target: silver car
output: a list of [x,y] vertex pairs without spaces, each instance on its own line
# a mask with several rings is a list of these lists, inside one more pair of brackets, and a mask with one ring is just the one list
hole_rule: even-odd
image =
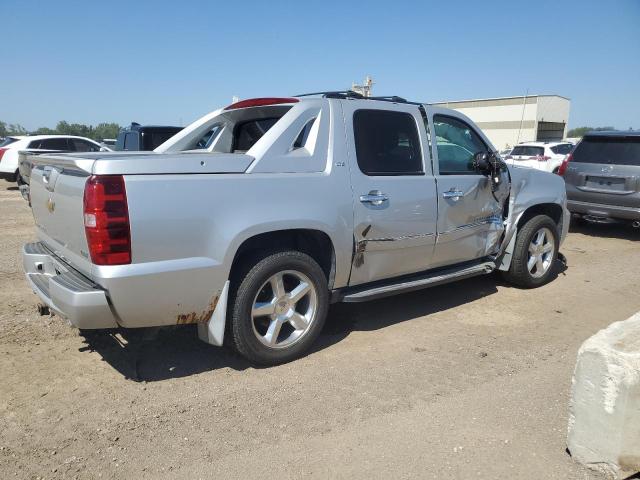
[[610,131],[608,132],[591,132],[584,137],[561,167],[560,172],[565,178],[569,210],[576,215],[593,222],[606,223],[617,221],[624,221],[640,228],[640,131]]
[[330,302],[359,302],[501,270],[509,282],[525,288],[541,286],[553,278],[555,261],[568,227],[564,182],[560,177],[531,169],[509,169],[495,154],[490,141],[467,117],[454,111],[392,97],[365,99],[352,92],[329,92],[312,96],[245,100],[217,110],[190,125],[152,152],[43,155],[32,158],[31,201],[39,241],[23,247],[24,268],[31,286],[49,309],[80,329],[197,324],[200,338],[216,346],[228,343],[254,363],[273,364],[289,361],[307,351],[321,332]]

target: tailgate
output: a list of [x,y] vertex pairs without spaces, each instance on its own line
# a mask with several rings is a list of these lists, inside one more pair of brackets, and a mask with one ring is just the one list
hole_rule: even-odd
[[30,193],[32,210],[36,226],[38,238],[59,257],[90,278],[92,265],[89,259],[83,216],[83,201],[84,189],[93,161],[70,158],[66,159],[62,156],[52,157],[40,155],[32,157],[33,165],[30,178]]

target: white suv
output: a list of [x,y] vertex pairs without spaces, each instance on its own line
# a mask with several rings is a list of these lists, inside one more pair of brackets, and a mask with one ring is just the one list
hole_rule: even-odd
[[63,135],[35,135],[31,136],[10,136],[0,143],[0,177],[10,182],[16,182],[21,183],[19,176],[18,153],[25,150],[36,153],[41,152],[88,152],[109,151],[109,149],[92,140],[82,137]]
[[527,142],[518,144],[505,159],[508,164],[520,167],[524,167],[533,168],[553,173],[557,173],[560,166],[566,156],[570,153],[574,146],[571,142]]

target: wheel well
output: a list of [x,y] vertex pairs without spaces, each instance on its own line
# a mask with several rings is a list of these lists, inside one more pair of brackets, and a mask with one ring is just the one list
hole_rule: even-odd
[[523,213],[518,222],[517,227],[519,231],[527,221],[537,215],[543,214],[548,216],[554,220],[554,221],[560,230],[562,226],[563,214],[562,206],[554,203],[544,203],[531,206]]
[[266,252],[288,250],[295,250],[311,256],[322,268],[327,278],[329,288],[332,288],[335,272],[335,252],[331,240],[327,234],[319,230],[305,229],[292,229],[269,232],[257,235],[244,241],[237,250],[232,263],[231,272],[235,271],[236,267],[244,262]]

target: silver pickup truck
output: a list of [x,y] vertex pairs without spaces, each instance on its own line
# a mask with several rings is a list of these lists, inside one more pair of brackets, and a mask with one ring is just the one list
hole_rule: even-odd
[[554,278],[554,265],[569,224],[563,178],[533,169],[507,168],[483,133],[466,117],[455,111],[407,101],[398,97],[361,98],[350,92],[330,92],[323,95],[245,100],[218,110],[198,120],[152,152],[95,153],[33,156],[31,178],[31,201],[39,242],[24,245],[23,264],[30,285],[50,310],[80,329],[132,328],[196,323],[200,338],[213,345],[227,343],[256,364],[276,364],[294,359],[308,350],[321,331],[330,302],[358,302],[427,287],[501,270],[508,281],[525,289],[542,285]]

